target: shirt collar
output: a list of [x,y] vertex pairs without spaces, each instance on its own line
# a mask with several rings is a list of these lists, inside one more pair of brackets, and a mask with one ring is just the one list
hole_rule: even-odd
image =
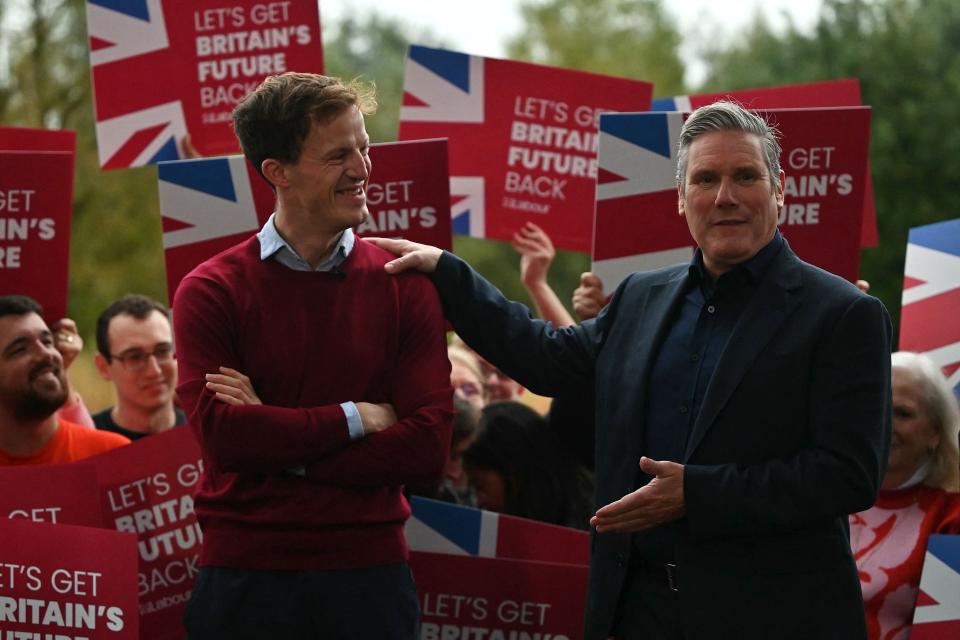
[[[785,243],[785,239],[777,228],[773,238],[751,258],[735,267],[729,274],[737,273],[745,275],[754,285],[760,280],[775,257]],[[689,274],[693,285],[699,285],[710,279],[703,263],[702,250],[698,247],[695,252],[689,267]],[[725,273],[720,279],[731,279],[723,277],[729,275]],[[744,275],[734,276],[742,279]]]
[[355,244],[355,234],[351,228],[346,229],[340,236],[329,258],[315,268],[311,267],[280,234],[276,227],[275,220],[276,213],[274,211],[257,235],[260,245],[260,257],[263,262],[272,257],[285,266],[295,270],[304,271],[329,271],[340,265],[350,254]]

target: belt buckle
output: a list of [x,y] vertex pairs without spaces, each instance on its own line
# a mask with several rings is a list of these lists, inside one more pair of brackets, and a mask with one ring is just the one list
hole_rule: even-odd
[[677,564],[667,563],[664,566],[666,574],[668,587],[673,592],[679,592],[679,581],[677,568]]

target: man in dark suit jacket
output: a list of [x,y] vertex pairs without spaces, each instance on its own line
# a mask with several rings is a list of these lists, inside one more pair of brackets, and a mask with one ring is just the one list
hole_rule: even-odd
[[847,514],[871,506],[883,475],[889,441],[890,399],[890,321],[882,304],[841,279],[799,260],[776,229],[784,182],[775,130],[762,119],[729,102],[697,109],[682,127],[678,165],[679,210],[699,247],[692,262],[626,278],[598,318],[561,331],[532,318],[450,253],[399,241],[379,243],[401,255],[387,271],[416,267],[432,273],[450,323],[469,345],[534,392],[546,395],[568,394],[593,384],[596,392],[596,514],[585,635],[589,640],[646,638],[864,638],[862,596],[848,541]]

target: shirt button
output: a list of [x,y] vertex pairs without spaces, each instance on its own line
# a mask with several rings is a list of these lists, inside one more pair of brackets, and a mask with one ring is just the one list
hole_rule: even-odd
[[689,410],[687,406],[685,405],[680,405],[679,410],[681,414],[686,414],[688,411]]
[[716,310],[716,309],[715,305],[709,305],[707,308],[708,313],[713,314]]
[[699,354],[695,353],[694,353],[690,355],[690,361],[693,362],[697,362],[700,358]]

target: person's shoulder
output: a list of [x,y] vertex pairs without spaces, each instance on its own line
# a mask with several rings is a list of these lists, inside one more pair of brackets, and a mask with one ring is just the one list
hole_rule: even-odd
[[76,455],[75,459],[79,459],[105,452],[130,443],[130,439],[116,433],[94,429],[89,429],[61,419],[59,428],[66,430],[71,441],[71,449]]
[[807,262],[791,253],[789,257],[800,271],[800,283],[808,294],[816,297],[822,302],[835,301],[848,304],[860,299],[869,299],[879,303],[878,299],[862,291],[849,281],[820,267]]
[[427,275],[413,268],[398,274],[389,274],[383,269],[386,263],[396,258],[395,255],[357,236],[350,258],[351,264],[342,268],[346,271],[359,269],[378,277],[386,278],[401,285],[409,283],[418,283],[418,285],[429,285],[429,279]]
[[105,409],[92,415],[94,425],[97,430],[114,431],[115,424],[112,418],[112,411],[113,407],[108,407]]
[[620,286],[625,288],[642,287],[657,285],[673,281],[686,275],[690,267],[689,263],[680,263],[645,271],[638,271],[632,273],[624,279]]
[[205,260],[192,269],[183,279],[185,281],[198,278],[220,280],[245,268],[252,263],[259,262],[259,241],[256,236],[252,236],[246,240],[224,250]]

